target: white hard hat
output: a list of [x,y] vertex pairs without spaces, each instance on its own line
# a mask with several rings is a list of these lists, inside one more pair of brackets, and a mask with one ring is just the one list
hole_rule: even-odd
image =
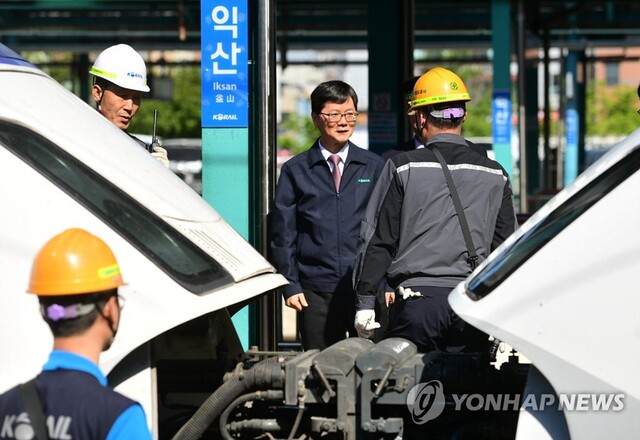
[[119,44],[110,47],[104,50],[99,54],[90,70],[91,74],[105,79],[123,88],[133,90],[149,93],[150,89],[147,85],[147,75],[145,63],[143,59],[131,46],[124,44]]

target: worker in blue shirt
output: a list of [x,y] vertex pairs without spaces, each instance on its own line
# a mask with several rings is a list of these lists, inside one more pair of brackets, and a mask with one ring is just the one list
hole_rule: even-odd
[[118,288],[124,284],[115,255],[102,240],[84,230],[75,228],[65,231],[49,240],[36,256],[33,264],[28,292],[38,296],[41,315],[50,328],[54,338],[53,350],[41,373],[33,381],[16,386],[0,396],[0,423],[2,427],[1,439],[108,439],[151,439],[144,411],[138,403],[108,388],[106,378],[98,367],[100,353],[108,349],[114,340],[119,325],[123,300],[118,294]]

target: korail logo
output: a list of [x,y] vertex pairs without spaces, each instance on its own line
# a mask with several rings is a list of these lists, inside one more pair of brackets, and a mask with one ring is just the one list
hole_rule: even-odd
[[411,414],[414,423],[420,425],[435,419],[443,413],[445,406],[445,397],[443,389],[443,384],[437,380],[433,380],[428,382],[415,385],[409,392],[407,398],[407,406]]

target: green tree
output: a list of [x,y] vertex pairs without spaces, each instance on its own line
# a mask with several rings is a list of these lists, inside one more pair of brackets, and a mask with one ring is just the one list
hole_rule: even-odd
[[73,54],[69,52],[53,52],[36,51],[32,52],[23,52],[20,54],[24,59],[37,66],[54,79],[69,90],[73,92],[77,92],[79,85],[77,80],[73,76],[73,71],[72,67],[74,61]]
[[468,116],[463,126],[463,135],[466,137],[488,137],[492,136],[492,85],[490,80],[483,79],[480,72],[473,72],[468,76],[463,77],[468,78],[465,82],[472,99],[467,105]]
[[277,144],[278,148],[289,150],[294,154],[307,150],[319,136],[319,132],[308,115],[300,115],[295,113],[291,113],[285,117],[283,122],[280,125],[279,131],[281,131],[277,138]]
[[638,99],[635,86],[620,84],[609,88],[603,81],[597,81],[589,84],[586,97],[587,109],[587,116],[586,131],[587,135],[626,135],[630,133],[638,127],[638,116],[635,111]]
[[172,67],[169,71],[169,76],[173,84],[173,99],[167,101],[154,99],[144,98],[137,115],[132,122],[129,131],[133,133],[151,134],[153,127],[153,110],[158,109],[157,135],[165,138],[186,137],[201,137],[201,92],[200,69],[196,67],[181,67]]

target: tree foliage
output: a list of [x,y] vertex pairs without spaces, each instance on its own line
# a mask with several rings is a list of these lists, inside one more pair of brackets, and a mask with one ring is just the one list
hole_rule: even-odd
[[636,87],[623,84],[608,87],[603,81],[596,81],[588,85],[586,102],[587,108],[586,131],[587,135],[605,136],[610,135],[627,135],[639,126],[636,108],[638,99]]
[[479,68],[469,67],[460,67],[459,74],[463,79],[472,99],[467,105],[467,119],[464,123],[463,128],[463,135],[466,137],[488,137],[492,136],[492,98],[493,90],[490,76],[484,75],[484,71]]
[[304,151],[309,148],[319,135],[319,131],[314,125],[309,115],[301,115],[293,113],[286,116],[286,119],[281,123],[278,131],[282,133],[277,136],[277,142],[278,148],[289,150],[294,154]]
[[153,127],[153,110],[158,109],[157,135],[166,138],[186,137],[197,138],[201,137],[201,92],[200,69],[196,67],[180,67],[174,67],[169,70],[169,76],[173,84],[173,99],[167,101],[154,99],[144,98],[137,115],[133,120],[129,129],[131,133],[151,134]]

